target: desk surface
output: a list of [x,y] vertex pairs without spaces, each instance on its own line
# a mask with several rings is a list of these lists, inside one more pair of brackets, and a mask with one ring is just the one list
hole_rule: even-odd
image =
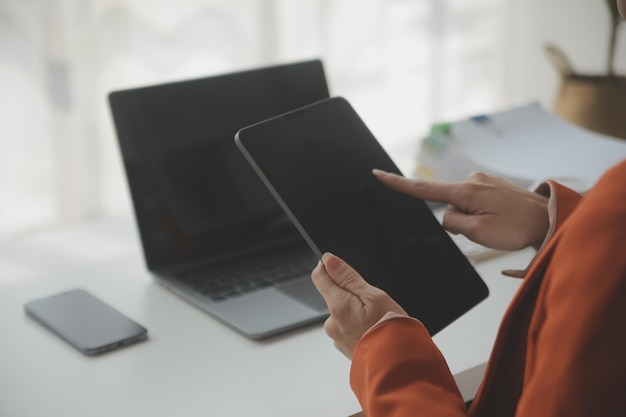
[[[66,416],[221,416],[330,416],[345,417],[361,409],[348,386],[349,361],[336,351],[319,323],[261,342],[247,340],[158,285],[145,270],[134,222],[128,217],[96,219],[81,226],[43,232],[0,244],[0,415],[13,416],[61,415]],[[149,340],[99,357],[86,358],[28,318],[23,311],[23,304],[29,300],[75,287],[84,288],[149,329]],[[489,298],[436,336],[435,341],[442,351],[466,399],[473,397],[479,383],[502,315],[519,284],[518,280],[502,277],[500,269],[525,267],[532,256],[531,250],[503,255],[477,264],[476,268],[491,289]]]

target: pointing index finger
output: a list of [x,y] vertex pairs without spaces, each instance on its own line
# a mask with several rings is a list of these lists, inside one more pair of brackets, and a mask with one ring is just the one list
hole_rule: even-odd
[[372,172],[381,182],[391,188],[404,193],[421,199],[455,205],[458,204],[457,198],[458,194],[458,184],[450,183],[444,183],[429,181],[421,179],[411,179],[389,172],[374,169]]

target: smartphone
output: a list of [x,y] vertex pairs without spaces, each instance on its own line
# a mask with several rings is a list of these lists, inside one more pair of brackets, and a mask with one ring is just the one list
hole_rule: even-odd
[[87,356],[92,356],[107,352],[140,341],[147,339],[147,329],[142,326],[83,289],[74,289],[28,302],[24,306],[26,314],[38,322]]

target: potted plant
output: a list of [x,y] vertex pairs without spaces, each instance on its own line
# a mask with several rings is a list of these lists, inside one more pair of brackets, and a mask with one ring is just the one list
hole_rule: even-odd
[[559,72],[561,79],[559,92],[554,103],[554,112],[561,117],[590,130],[616,137],[626,139],[626,76],[616,75],[615,66],[615,57],[617,49],[617,37],[620,27],[624,21],[620,16],[616,0],[603,0],[606,5],[611,21],[609,37],[606,70],[605,74],[581,74],[576,72],[565,54],[555,46],[550,44],[546,45],[546,53]]

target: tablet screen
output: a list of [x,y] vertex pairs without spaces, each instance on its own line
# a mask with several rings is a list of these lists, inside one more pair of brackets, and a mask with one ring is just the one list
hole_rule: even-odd
[[412,316],[422,321],[433,335],[487,297],[488,289],[471,264],[449,237],[425,202],[390,189],[381,184],[372,173],[373,167],[400,174],[397,167],[348,102],[344,98],[334,97],[240,130],[236,136],[237,145],[318,256],[327,251],[341,257],[360,273],[369,283],[386,291]]

